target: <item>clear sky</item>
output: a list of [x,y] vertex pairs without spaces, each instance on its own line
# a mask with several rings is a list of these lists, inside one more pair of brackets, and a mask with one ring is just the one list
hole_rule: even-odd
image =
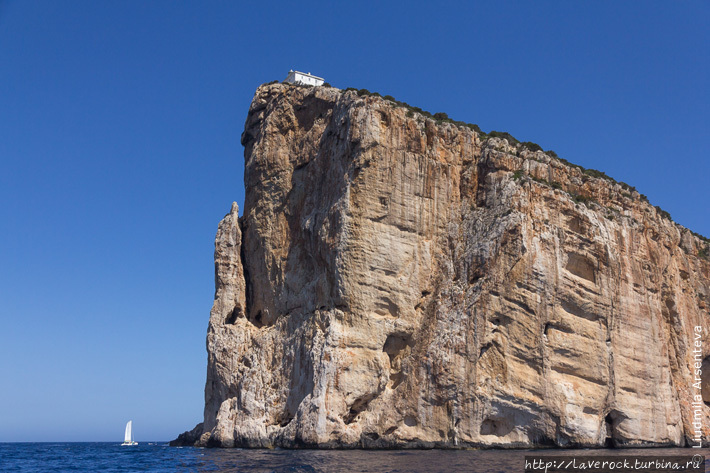
[[339,88],[365,88],[456,119],[479,124],[484,131],[507,131],[522,141],[533,141],[574,163],[601,170],[632,185],[685,226],[710,237],[709,135],[710,5],[707,1],[583,2],[556,1],[484,2],[348,2],[0,1],[0,441],[121,441],[126,420],[133,419],[136,440],[168,440],[201,421],[206,367],[205,336],[214,289],[213,242],[218,222],[234,201],[243,204],[243,149],[239,142],[250,101],[258,84],[285,77],[289,69],[313,72]]

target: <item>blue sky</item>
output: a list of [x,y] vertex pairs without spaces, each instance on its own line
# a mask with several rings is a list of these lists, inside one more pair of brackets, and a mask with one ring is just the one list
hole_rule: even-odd
[[337,87],[367,88],[434,112],[445,111],[451,118],[479,124],[484,131],[508,131],[522,141],[533,141],[575,163],[601,170],[632,185],[685,226],[710,237],[708,139],[710,6],[708,2],[400,2],[186,2],[0,1],[0,361],[0,441],[120,441],[126,420],[133,419],[136,440],[168,440],[201,421],[206,367],[205,336],[213,294],[213,240],[218,222],[233,201],[244,202],[243,151],[239,141],[250,100],[258,84],[284,78],[291,68],[318,74]]

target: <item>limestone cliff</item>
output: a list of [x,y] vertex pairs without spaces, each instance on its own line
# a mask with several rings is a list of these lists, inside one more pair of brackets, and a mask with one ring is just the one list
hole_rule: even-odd
[[[673,445],[695,444],[694,421],[700,420],[703,438],[710,438],[710,404],[695,402],[694,362],[710,356],[710,263],[705,242],[618,183],[590,176],[558,159],[449,123],[439,123],[386,100],[331,88],[276,84],[259,87],[251,105],[244,130],[246,199],[243,217],[239,218],[236,204],[220,224],[216,240],[216,293],[207,333],[208,367],[204,424],[183,437],[183,443],[214,446],[398,447]],[[696,332],[702,347],[695,357]]]

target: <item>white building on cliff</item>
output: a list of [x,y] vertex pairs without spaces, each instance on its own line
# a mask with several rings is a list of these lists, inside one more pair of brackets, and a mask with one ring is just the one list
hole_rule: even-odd
[[304,73],[297,71],[290,70],[287,77],[283,82],[306,85],[319,86],[324,83],[324,79],[310,74],[311,73]]

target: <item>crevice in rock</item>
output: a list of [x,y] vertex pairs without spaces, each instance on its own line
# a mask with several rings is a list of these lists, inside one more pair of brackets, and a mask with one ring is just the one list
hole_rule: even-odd
[[402,383],[405,378],[403,374],[400,372],[390,373],[390,380],[389,387],[394,390],[395,389]]
[[613,419],[610,413],[606,415],[604,419],[606,436],[605,441],[605,447],[610,448],[614,447],[613,440]]
[[425,290],[421,292],[421,296],[419,301],[415,306],[415,310],[422,310],[427,302],[428,302],[428,297],[431,293],[431,291],[427,290]]
[[242,216],[238,221],[242,237],[240,249],[240,259],[242,263],[242,268],[245,284],[245,303],[244,314],[247,315],[247,320],[258,328],[262,327],[261,323],[257,324],[249,315],[253,304],[254,293],[253,295],[254,289],[251,281],[245,250],[246,252],[245,238],[247,234],[247,228],[248,226],[246,217]]
[[558,321],[551,321],[546,324],[545,328],[549,335],[549,330],[555,330],[563,333],[572,334],[576,333],[573,328],[570,327],[563,324]]
[[530,314],[535,315],[535,311],[522,301],[519,301],[508,297],[504,297],[504,300],[515,305],[520,308],[524,311]]
[[575,301],[566,298],[561,300],[561,308],[566,312],[577,317],[583,318],[591,321],[595,321],[599,320],[601,314],[592,313],[586,310],[582,307]]
[[486,270],[489,269],[485,267],[485,262],[481,261],[475,261],[476,267],[469,267],[467,271],[468,277],[468,284],[473,285],[486,276]]
[[[551,369],[556,372],[581,379],[591,383],[596,384],[602,386],[607,386],[607,381],[598,379],[584,374],[579,372],[579,370],[568,366],[561,365],[551,366]],[[558,353],[572,354],[569,350],[554,350]]]
[[277,424],[281,427],[285,427],[294,419],[294,415],[287,411],[284,411],[277,420]]
[[348,412],[343,418],[344,424],[350,424],[355,421],[358,415],[365,410],[366,410],[371,400],[376,397],[374,393],[371,393],[360,397],[354,401],[350,408]]
[[262,321],[262,312],[260,309],[256,314],[253,319],[250,320],[251,323],[258,328],[260,328],[264,326],[263,322]]
[[225,321],[226,324],[235,324],[237,320],[242,314],[243,313],[242,309],[240,305],[238,305],[234,307],[234,308],[227,317]]

